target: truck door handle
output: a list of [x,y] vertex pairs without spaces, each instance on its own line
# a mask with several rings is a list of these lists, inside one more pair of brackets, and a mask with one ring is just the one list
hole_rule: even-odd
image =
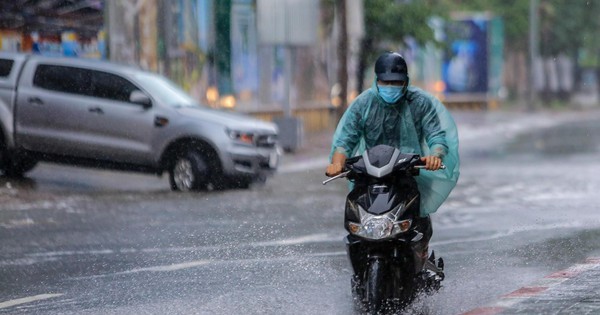
[[100,114],[104,114],[103,110],[99,107],[93,107],[88,109],[89,111],[90,112]]
[[36,97],[29,97],[28,100],[29,103],[35,105],[43,105],[44,103],[40,98]]

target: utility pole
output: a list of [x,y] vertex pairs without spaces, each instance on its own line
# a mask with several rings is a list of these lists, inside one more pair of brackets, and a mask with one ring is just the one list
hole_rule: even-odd
[[338,62],[337,77],[340,88],[339,97],[341,101],[337,109],[338,118],[340,120],[347,106],[347,96],[348,74],[347,64],[348,44],[347,19],[346,8],[346,0],[336,0],[336,9],[338,16],[338,45],[337,52]]
[[538,51],[539,39],[538,35],[539,11],[539,0],[530,0],[530,12],[529,20],[530,24],[529,37],[529,94],[527,108],[528,111],[534,111],[537,97],[536,96],[536,81],[535,64],[538,57]]

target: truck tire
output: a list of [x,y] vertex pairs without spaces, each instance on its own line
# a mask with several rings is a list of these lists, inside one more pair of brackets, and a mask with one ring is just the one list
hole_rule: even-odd
[[[8,165],[8,154],[5,147],[4,143],[3,143],[1,138],[0,139],[0,173],[4,174],[6,169]],[[0,138],[2,135],[0,132],[0,134]]]
[[38,161],[31,158],[25,157],[18,158],[14,157],[1,157],[4,159],[3,168],[3,172],[5,176],[13,178],[21,178],[27,172],[33,169],[37,165]]
[[195,150],[189,150],[176,154],[169,168],[169,177],[171,189],[175,191],[194,191],[206,189],[210,178],[210,170],[206,160],[200,153]]

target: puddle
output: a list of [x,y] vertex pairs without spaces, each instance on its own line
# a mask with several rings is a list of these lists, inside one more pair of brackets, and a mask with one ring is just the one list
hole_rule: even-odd
[[569,155],[585,153],[594,153],[600,151],[600,121],[581,121],[583,122],[570,123],[519,135],[516,139],[505,146],[503,154],[542,154],[546,156],[551,155]]

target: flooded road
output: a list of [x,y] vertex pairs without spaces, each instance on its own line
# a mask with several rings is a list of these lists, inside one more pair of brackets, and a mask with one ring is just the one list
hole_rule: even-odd
[[[81,169],[42,164],[25,179],[17,182],[0,177],[0,236],[2,243],[0,258],[0,314],[232,314],[359,314],[354,310],[350,290],[350,268],[342,239],[345,234],[342,225],[345,184],[342,180],[322,187],[323,169],[311,168],[278,174],[264,185],[255,186],[250,189],[181,194],[170,192],[166,178],[134,174]],[[587,257],[600,254],[600,221],[597,216],[600,166],[597,156],[599,150],[600,120],[587,119],[502,137],[495,134],[467,141],[461,152],[461,179],[448,200],[433,217],[434,234],[430,247],[446,261],[446,279],[439,293],[416,302],[411,312],[415,314],[460,314]]]

